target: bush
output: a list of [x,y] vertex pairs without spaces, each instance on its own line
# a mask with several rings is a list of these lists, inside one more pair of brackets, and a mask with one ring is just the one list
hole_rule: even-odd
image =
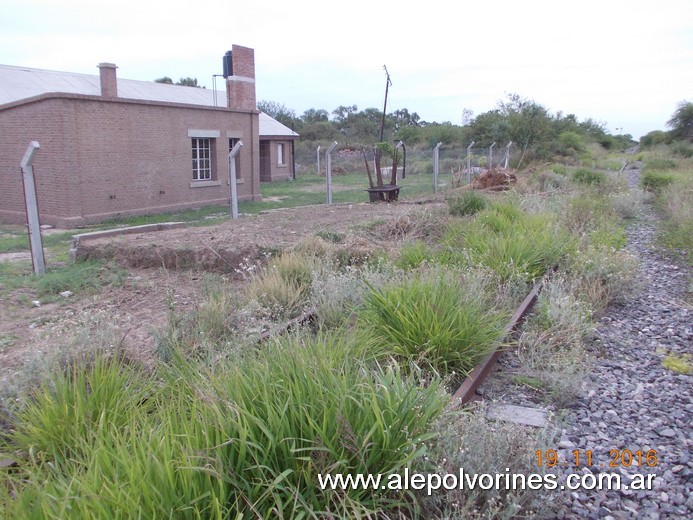
[[406,363],[411,362],[424,365],[442,374],[458,373],[467,374],[489,352],[502,332],[502,316],[486,307],[478,295],[468,295],[455,279],[449,276],[429,274],[416,276],[412,279],[378,288],[371,287],[365,298],[365,307],[359,318],[368,335],[379,345]]
[[672,174],[668,174],[655,171],[647,171],[642,174],[640,181],[641,185],[644,189],[653,193],[660,193],[665,188],[671,185],[674,181],[674,177]]
[[[552,445],[545,429],[526,426],[508,422],[488,419],[484,403],[466,413],[446,416],[437,427],[442,433],[432,445],[431,459],[437,466],[435,472],[439,475],[458,474],[463,467],[465,475],[502,475],[509,473],[520,475],[542,474],[545,469],[537,467],[536,461],[529,456],[527,447],[531,446],[533,450],[546,449]],[[417,493],[422,504],[422,518],[453,519],[503,519],[531,517],[531,508],[540,505],[542,512],[546,511],[546,503],[542,501],[542,492],[527,486],[505,485],[504,479],[500,479],[500,485],[482,488],[478,485],[472,489],[468,487],[442,490],[429,494],[422,490]],[[425,468],[415,468],[416,472],[425,472]]]
[[476,214],[486,208],[488,204],[487,199],[482,195],[473,191],[467,191],[459,195],[451,196],[446,199],[450,214],[457,217]]
[[583,137],[577,133],[569,131],[565,131],[558,135],[559,154],[567,155],[584,152],[586,148]]
[[587,185],[600,185],[605,183],[607,179],[604,173],[595,171],[590,169],[582,168],[573,172],[572,179],[576,182],[580,184]]
[[668,143],[671,138],[669,133],[659,130],[654,130],[645,135],[640,138],[640,146],[644,148]]
[[689,158],[693,157],[693,145],[690,143],[682,141],[678,141],[673,143],[672,143],[670,147],[673,153],[680,156],[684,158]]

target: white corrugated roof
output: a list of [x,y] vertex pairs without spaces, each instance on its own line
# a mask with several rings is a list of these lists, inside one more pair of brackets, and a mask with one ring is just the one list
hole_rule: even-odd
[[[9,103],[48,93],[62,93],[100,96],[100,76],[3,65],[0,65],[0,106]],[[208,89],[117,78],[118,98],[189,104],[207,106],[226,106],[226,94],[223,87],[215,92]],[[259,132],[261,136],[299,136],[295,132],[264,113],[260,113],[259,124]]]

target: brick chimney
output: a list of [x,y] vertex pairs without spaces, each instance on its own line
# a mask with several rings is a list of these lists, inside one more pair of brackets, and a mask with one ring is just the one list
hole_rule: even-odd
[[116,65],[112,63],[104,63],[99,63],[101,95],[106,98],[113,98],[117,97],[117,86]]
[[249,48],[236,45],[232,45],[229,71],[230,75],[227,78],[227,107],[231,109],[247,111],[256,111],[255,67],[254,58],[254,50]]

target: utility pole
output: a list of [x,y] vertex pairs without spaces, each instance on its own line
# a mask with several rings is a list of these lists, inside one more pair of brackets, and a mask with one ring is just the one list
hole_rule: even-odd
[[388,95],[389,88],[392,84],[389,73],[385,65],[383,67],[385,71],[386,75],[386,83],[385,96],[384,105],[381,124],[380,142],[383,142],[384,138],[384,130],[386,114],[387,99]]

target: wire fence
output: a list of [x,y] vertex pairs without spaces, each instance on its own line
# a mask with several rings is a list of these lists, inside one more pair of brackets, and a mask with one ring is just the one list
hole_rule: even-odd
[[[397,163],[393,164],[392,155],[382,154],[379,180],[373,150],[335,145],[328,156],[326,147],[297,157],[282,170],[283,175],[270,182],[260,182],[243,155],[224,165],[211,163],[214,150],[207,151],[201,137],[192,164],[191,178],[180,193],[163,181],[157,170],[165,170],[162,164],[143,166],[144,173],[133,183],[120,191],[119,184],[110,178],[100,186],[95,186],[82,203],[95,219],[66,218],[61,221],[45,217],[53,212],[50,179],[38,153],[36,163],[36,191],[41,232],[48,244],[69,240],[71,234],[168,222],[183,222],[189,225],[200,226],[229,222],[235,212],[240,219],[268,210],[312,205],[369,203],[374,201],[395,202],[432,199],[452,189],[466,185],[487,168],[508,167],[510,147],[504,146],[464,148],[442,145],[437,148],[407,148],[403,145],[397,148]],[[0,254],[30,250],[27,224],[16,221],[14,225],[0,225]],[[235,170],[237,207],[233,207],[231,176],[227,171]],[[173,197],[182,202],[166,206],[165,201]],[[238,143],[229,141],[230,152]],[[52,258],[45,260],[49,266]]]

